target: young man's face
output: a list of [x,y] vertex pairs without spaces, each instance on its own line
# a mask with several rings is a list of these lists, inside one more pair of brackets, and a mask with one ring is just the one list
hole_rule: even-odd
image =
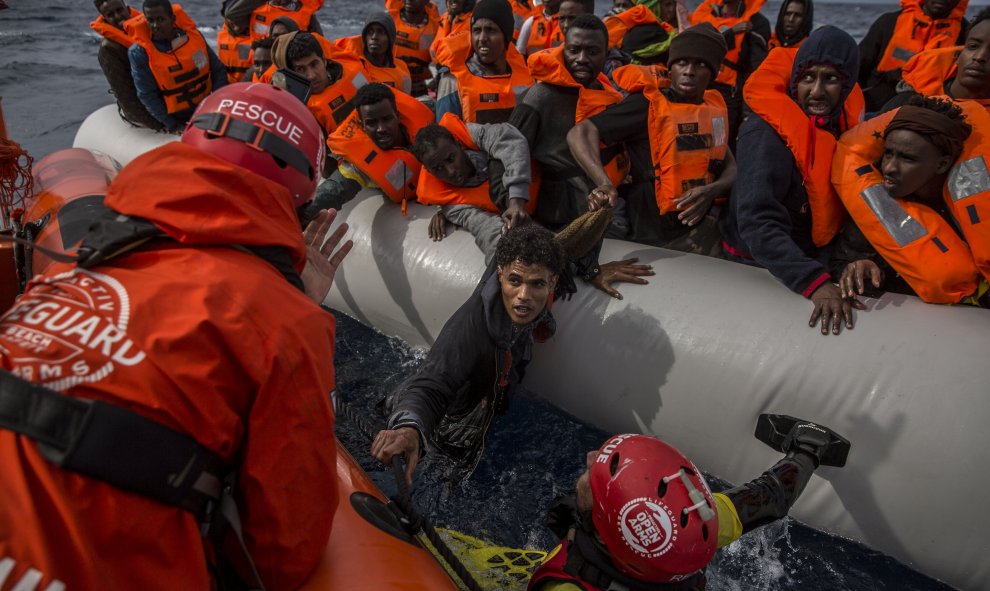
[[947,172],[952,163],[951,157],[944,155],[920,134],[904,129],[897,129],[889,133],[885,138],[880,170],[883,175],[884,187],[892,198],[902,198],[913,194],[924,187],[938,176]]
[[488,66],[496,66],[505,61],[507,46],[505,36],[493,20],[485,18],[478,18],[471,26],[471,41],[473,50],[482,64]]
[[272,63],[271,50],[268,48],[264,48],[258,47],[253,52],[253,63],[254,73],[259,77],[271,67]]
[[275,24],[270,27],[269,32],[269,36],[274,39],[289,32],[289,29],[284,24],[280,22]]
[[705,91],[712,77],[712,73],[707,64],[699,59],[683,58],[672,62],[669,66],[671,81],[671,87],[685,100],[692,102],[699,102],[703,99]]
[[[577,28],[569,30],[565,36],[564,59],[567,70],[578,83],[587,86],[594,82],[604,66],[607,41],[601,31]],[[567,2],[564,6],[571,3]]]
[[808,116],[829,116],[836,110],[840,103],[842,94],[842,78],[838,69],[833,66],[825,64],[818,64],[807,67],[798,79],[796,86],[797,101]]
[[800,29],[805,19],[805,8],[803,2],[797,1],[791,1],[788,5],[783,14],[781,28],[784,36],[789,37],[796,35]]
[[957,81],[975,98],[990,98],[990,20],[984,20],[972,27],[968,34],[964,45],[957,60]]
[[389,39],[388,34],[384,27],[380,24],[372,23],[366,29],[363,35],[364,48],[368,55],[374,58],[385,58],[389,50]]
[[661,0],[660,5],[661,21],[668,23],[676,28],[678,26],[677,9],[677,4],[676,0]]
[[428,0],[404,0],[403,5],[404,10],[408,13],[413,14],[418,14],[422,13],[425,9]]
[[165,7],[152,7],[144,10],[144,15],[152,34],[153,40],[166,41],[171,41],[175,36],[175,29],[174,25],[175,19],[174,14],[169,13]]
[[464,186],[475,173],[474,168],[464,150],[454,142],[444,138],[437,140],[435,149],[428,150],[423,154],[422,163],[426,170],[442,181],[455,186]]
[[544,0],[543,5],[544,11],[548,14],[552,15],[557,13],[561,4],[561,0]]
[[101,5],[99,12],[106,22],[112,26],[122,28],[123,22],[130,16],[130,12],[122,0],[108,0]]
[[536,320],[545,308],[556,284],[557,278],[547,267],[536,265],[528,265],[517,260],[506,266],[498,266],[498,272],[504,306],[513,323],[519,325],[526,325]]
[[326,89],[329,84],[329,78],[326,67],[326,61],[323,57],[313,53],[313,54],[293,60],[290,66],[293,71],[307,78],[311,85],[311,92],[316,95]]
[[380,149],[386,150],[401,147],[402,135],[399,116],[392,104],[389,100],[385,99],[373,104],[358,106],[358,114],[364,131]]
[[562,33],[566,36],[568,30],[572,22],[579,16],[586,14],[582,4],[576,0],[564,0],[560,5],[558,12],[558,24]]
[[243,36],[247,34],[246,27],[240,27],[235,23],[229,19],[225,19],[225,25],[228,31],[231,35],[238,36]]
[[466,4],[466,0],[447,0],[446,5],[447,11],[453,15],[457,15],[461,14],[464,10]]

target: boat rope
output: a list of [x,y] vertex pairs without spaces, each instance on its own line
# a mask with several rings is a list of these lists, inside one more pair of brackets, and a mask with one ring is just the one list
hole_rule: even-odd
[[7,131],[3,117],[2,106],[0,106],[0,218],[0,229],[12,229],[12,215],[19,217],[23,210],[25,199],[31,194],[33,181],[31,170],[33,159],[19,144],[7,138]]
[[[405,480],[405,462],[402,456],[393,458],[392,469],[399,492],[390,499],[405,517],[411,534],[422,533],[437,551],[441,557],[469,591],[483,591],[483,589],[445,541],[431,521],[417,510],[413,503],[410,489]],[[334,394],[333,399],[335,411],[357,428],[370,442],[379,430],[368,422],[350,405],[342,400],[338,394]]]

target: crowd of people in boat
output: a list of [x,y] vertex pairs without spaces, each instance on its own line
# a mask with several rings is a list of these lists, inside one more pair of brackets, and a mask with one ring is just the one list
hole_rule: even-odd
[[[0,580],[22,588],[214,588],[222,582],[254,588],[297,588],[314,571],[329,538],[338,501],[332,407],[334,320],[320,305],[350,247],[345,223],[332,232],[335,210],[365,188],[380,189],[401,216],[410,200],[437,207],[428,235],[442,241],[452,222],[472,233],[489,263],[477,289],[451,317],[420,367],[386,397],[387,423],[370,444],[372,455],[387,464],[404,455],[409,481],[427,450],[471,470],[483,453],[485,433],[518,391],[535,343],[554,334],[550,304],[580,277],[614,296],[617,281],[644,282],[653,270],[633,260],[597,263],[604,235],[761,266],[816,305],[810,323],[837,334],[863,293],[900,287],[936,303],[986,303],[987,238],[980,223],[990,191],[986,154],[990,9],[964,21],[966,0],[903,0],[901,10],[879,18],[861,44],[831,25],[812,30],[812,0],[787,0],[772,31],[757,2],[707,0],[691,13],[670,0],[616,6],[603,22],[585,0],[529,6],[517,0],[450,1],[442,18],[426,0],[411,0],[370,14],[360,36],[330,41],[321,33],[319,0],[230,0],[215,52],[186,13],[166,0],[145,0],[140,12],[118,0],[96,0],[101,63],[126,121],[183,137],[135,159],[118,174],[73,256],[36,276],[0,323],[0,466]],[[617,435],[586,457],[587,469],[551,514],[562,543],[532,577],[531,590],[704,589],[704,570],[717,548],[787,513],[817,467],[829,463],[830,431],[801,421],[786,434],[783,459],[750,483],[714,495],[689,458],[649,435]]]

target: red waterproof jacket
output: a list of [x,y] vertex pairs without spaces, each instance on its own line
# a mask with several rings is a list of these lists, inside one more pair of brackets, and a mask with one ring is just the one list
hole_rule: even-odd
[[[189,435],[239,469],[237,500],[249,550],[268,589],[295,589],[316,566],[326,546],[337,501],[333,415],[328,396],[333,386],[334,319],[294,287],[266,260],[227,245],[269,245],[287,248],[298,271],[305,263],[305,248],[289,195],[281,186],[180,143],[172,143],[136,159],[115,178],[105,202],[111,209],[152,221],[172,238],[87,270],[60,263],[32,282],[13,308],[0,319],[0,365],[22,377],[76,397],[108,401]],[[39,590],[58,580],[69,590],[210,589],[205,549],[193,514],[61,469],[43,459],[34,440],[0,428],[0,574],[6,574],[5,590],[26,579],[40,578]]]

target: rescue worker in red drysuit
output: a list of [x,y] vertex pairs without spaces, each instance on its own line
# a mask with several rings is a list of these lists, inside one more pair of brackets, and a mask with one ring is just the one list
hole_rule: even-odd
[[928,50],[915,55],[903,66],[901,82],[897,86],[898,93],[883,106],[882,112],[907,104],[913,96],[939,96],[946,95],[957,101],[973,101],[990,110],[990,8],[985,8],[977,15],[967,33],[963,46]]
[[896,87],[901,78],[901,70],[910,58],[924,51],[963,44],[968,24],[964,17],[969,0],[900,0],[901,10],[882,14],[871,26],[865,37],[859,43],[860,60],[858,81],[866,97],[867,113],[876,112],[896,94]]
[[[335,319],[319,306],[350,243],[331,256],[343,233],[338,230],[321,249],[335,212],[326,212],[302,234],[295,211],[314,191],[322,157],[322,133],[306,108],[287,92],[271,86],[239,83],[220,90],[203,102],[179,141],[137,157],[114,178],[104,203],[108,209],[81,241],[78,263],[58,263],[32,280],[13,308],[0,319],[0,385],[0,464],[4,473],[0,494],[0,561],[6,581],[20,581],[21,589],[217,589],[213,574],[231,572],[253,588],[292,589],[303,583],[319,562],[329,538],[336,504],[336,454],[331,403]],[[197,503],[197,490],[213,499],[225,474],[240,513],[246,554],[231,531],[213,547],[200,529],[217,517],[215,502]],[[175,441],[191,441],[193,452],[170,474],[158,466],[174,452]],[[124,459],[140,468],[122,473],[117,485],[84,474],[114,472]],[[15,412],[23,388],[49,413]],[[149,426],[167,442],[147,447]],[[79,409],[87,409],[87,423],[71,423]],[[144,444],[145,455],[133,456],[134,442]],[[152,498],[182,491],[168,503]],[[51,416],[67,421],[52,429]],[[250,554],[257,576],[243,558]]]
[[675,447],[647,435],[625,434],[612,437],[598,450],[586,454],[586,469],[577,480],[575,493],[558,500],[550,511],[549,526],[563,541],[534,572],[527,591],[601,591],[609,589],[627,589],[631,591],[703,591],[706,587],[705,569],[719,548],[729,545],[745,533],[785,517],[821,461],[822,448],[813,426],[806,424],[796,431],[794,444],[780,461],[752,482],[713,495],[697,467]]
[[127,27],[135,41],[128,50],[128,57],[137,94],[145,108],[170,132],[179,133],[199,103],[211,92],[228,84],[226,69],[193,22],[178,5],[174,6],[167,0],[144,0],[143,17],[129,22]]
[[853,329],[852,307],[861,307],[859,302],[844,300],[826,267],[832,242],[847,215],[829,181],[837,135],[861,120],[862,102],[855,83],[859,56],[856,43],[847,33],[830,25],[816,30],[798,49],[776,48],[746,85],[745,98],[752,113],[744,122],[738,140],[738,174],[728,202],[719,219],[726,258],[766,269],[790,290],[810,300],[814,308],[808,324],[815,326],[820,319],[822,335],[839,334],[842,325]]
[[842,295],[850,299],[862,294],[874,297],[885,291],[917,295],[929,303],[990,305],[990,231],[981,218],[990,197],[990,185],[986,173],[990,149],[990,113],[971,101],[956,103],[945,99],[916,97],[907,105],[869,120],[841,137],[833,168],[833,180],[852,217],[840,234],[829,266],[834,276],[838,276]]
[[125,4],[123,0],[93,0],[101,16],[90,23],[90,27],[103,37],[98,53],[98,61],[110,87],[110,91],[116,99],[121,118],[133,125],[160,131],[164,130],[164,125],[150,114],[138,97],[132,76],[128,56],[128,49],[135,41],[124,29],[124,22],[139,17],[141,13]]

